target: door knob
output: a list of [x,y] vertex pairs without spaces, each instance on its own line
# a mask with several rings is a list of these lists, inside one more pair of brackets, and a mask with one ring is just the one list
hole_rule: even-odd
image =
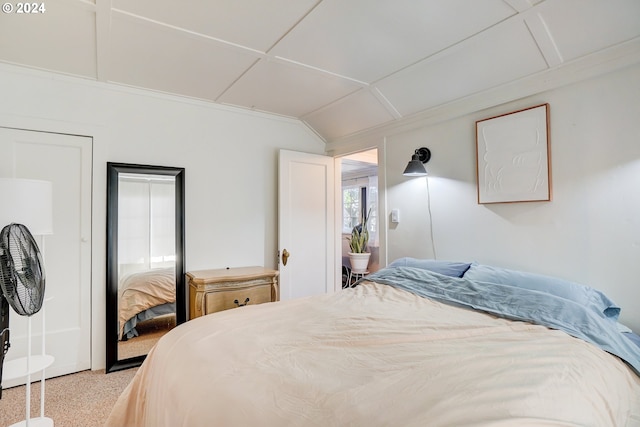
[[285,248],[282,253],[282,261],[284,266],[286,266],[288,259],[290,255],[290,254]]

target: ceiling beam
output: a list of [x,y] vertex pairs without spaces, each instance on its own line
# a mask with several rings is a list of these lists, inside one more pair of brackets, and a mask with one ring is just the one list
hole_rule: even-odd
[[111,24],[111,0],[102,0],[96,2],[95,9],[96,41],[96,77],[98,81],[104,82],[108,81],[109,47],[110,32]]
[[335,156],[377,146],[388,136],[432,125],[496,106],[541,93],[621,69],[625,67],[640,63],[640,36],[629,41],[573,61],[566,62],[554,68],[478,93],[430,109],[396,121],[386,123],[354,134],[328,141],[326,145],[326,154]]

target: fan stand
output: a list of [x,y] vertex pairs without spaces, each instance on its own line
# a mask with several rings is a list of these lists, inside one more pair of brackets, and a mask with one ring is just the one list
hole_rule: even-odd
[[[5,362],[3,376],[8,380],[14,379],[26,376],[26,419],[20,422],[13,424],[8,427],[54,427],[53,420],[44,416],[45,384],[45,369],[54,362],[54,357],[50,355],[45,354],[45,305],[44,303],[41,310],[42,314],[42,355],[31,355],[32,327],[32,316],[28,316],[27,347],[27,356],[9,361]],[[30,418],[31,385],[31,375],[41,372],[41,386],[40,417],[34,418]],[[50,300],[46,298],[45,303]]]

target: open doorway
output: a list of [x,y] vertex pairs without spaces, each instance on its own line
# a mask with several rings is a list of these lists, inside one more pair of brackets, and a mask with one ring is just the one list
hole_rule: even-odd
[[369,235],[367,251],[371,254],[365,271],[369,273],[378,270],[380,261],[379,248],[379,228],[380,224],[378,210],[378,149],[371,149],[341,157],[341,197],[342,205],[341,230],[342,254],[341,258],[342,280],[343,287],[348,286],[354,280],[353,272],[349,256],[350,248],[348,239],[352,234],[352,230],[362,224],[364,218],[368,214],[367,228]]

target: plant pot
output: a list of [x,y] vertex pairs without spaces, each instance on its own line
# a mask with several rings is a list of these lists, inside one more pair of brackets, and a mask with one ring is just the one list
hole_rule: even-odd
[[365,253],[349,253],[349,257],[351,268],[353,272],[362,272],[367,271],[369,260],[371,254],[367,252]]

